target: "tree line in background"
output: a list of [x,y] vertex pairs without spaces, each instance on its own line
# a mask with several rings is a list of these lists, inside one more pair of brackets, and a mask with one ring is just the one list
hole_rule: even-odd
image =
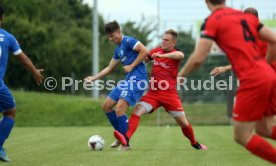
[[[65,0],[61,1],[51,0],[12,0],[1,0],[0,4],[6,9],[3,28],[15,35],[23,50],[27,54],[37,67],[45,69],[44,77],[53,77],[57,79],[58,85],[54,92],[59,93],[71,93],[70,87],[64,91],[61,88],[61,77],[73,77],[77,80],[81,80],[86,76],[91,74],[92,66],[92,29],[92,10],[88,5],[83,3],[82,0]],[[47,91],[43,86],[37,87],[31,76],[15,59],[11,57],[9,63],[5,79],[6,84],[10,87],[16,89],[20,89],[36,91]],[[152,40],[150,36],[156,29],[156,25],[152,25],[152,20],[146,20],[142,19],[139,23],[131,21],[122,24],[123,33],[134,37],[141,41],[144,45],[148,46]],[[100,39],[99,43],[100,61],[100,70],[107,66],[113,55],[113,52],[116,46],[108,40],[104,33],[104,24],[109,20],[105,20],[99,13],[99,23]],[[178,30],[179,34],[179,38],[176,47],[185,53],[185,59],[182,64],[186,61],[188,56],[193,50],[195,43],[189,32]],[[119,80],[124,78],[124,72],[120,66],[114,73],[103,79],[106,80],[111,79]],[[75,92],[76,94],[83,93],[89,94],[90,92],[80,90]],[[198,77],[204,73],[197,72],[194,78]],[[106,94],[106,90],[100,93]]]

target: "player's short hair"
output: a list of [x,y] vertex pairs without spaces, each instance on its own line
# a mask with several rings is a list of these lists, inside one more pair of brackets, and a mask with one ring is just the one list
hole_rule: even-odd
[[164,32],[166,33],[164,34],[168,34],[173,35],[171,36],[175,39],[177,39],[178,35],[178,34],[175,30],[171,29],[170,29]]
[[255,15],[258,19],[259,17],[258,18],[258,13],[257,9],[250,7],[246,9],[245,8],[244,13],[254,14],[252,15]]
[[2,18],[4,14],[4,9],[1,5],[0,7],[0,18]]
[[207,0],[213,5],[218,5],[226,3],[225,2],[225,0]]
[[110,34],[118,30],[120,30],[120,26],[118,22],[115,20],[111,22],[110,22],[105,25],[105,32],[106,34]]

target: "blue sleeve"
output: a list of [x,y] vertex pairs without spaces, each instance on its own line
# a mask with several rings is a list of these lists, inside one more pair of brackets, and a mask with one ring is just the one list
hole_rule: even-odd
[[116,49],[117,51],[117,47],[114,52],[113,59],[120,60],[120,57],[118,55]]
[[115,53],[114,54],[113,59],[120,60],[119,56]]
[[135,48],[139,43],[140,42],[136,39],[132,37],[128,37],[126,40],[126,45],[133,50],[135,49]]
[[16,39],[12,34],[10,37],[10,41],[9,50],[15,55],[17,55],[21,53],[22,51]]

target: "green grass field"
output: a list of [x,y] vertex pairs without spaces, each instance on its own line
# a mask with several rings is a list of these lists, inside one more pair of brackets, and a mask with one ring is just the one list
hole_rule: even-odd
[[[152,114],[142,117],[140,125],[131,142],[132,151],[122,152],[115,149],[110,149],[109,146],[114,140],[112,133],[113,131],[109,123],[101,109],[102,100],[94,100],[89,97],[30,92],[18,91],[13,91],[17,106],[16,125],[5,145],[8,155],[14,161],[8,164],[0,162],[0,165],[19,166],[178,166],[182,165],[191,166],[263,166],[271,165],[267,162],[255,157],[238,145],[232,139],[232,129],[229,125],[229,120],[226,116],[226,105],[223,103],[219,104],[197,103],[190,104],[184,103],[185,111],[189,120],[194,125],[194,130],[199,142],[206,144],[209,148],[208,151],[196,151],[190,145],[188,140],[183,136],[179,127],[175,126],[175,122],[164,110],[160,109],[160,115],[161,127],[156,127],[157,113]],[[87,147],[87,141],[90,136],[95,134],[103,136],[106,142],[106,146],[103,151],[95,152],[89,151]],[[128,114],[132,113],[130,108]]]
[[[184,138],[178,127],[150,127],[140,126],[134,136],[131,143],[132,151],[123,152],[108,148],[113,139],[111,127],[15,127],[6,144],[7,153],[13,161],[7,164],[0,162],[0,165],[17,166],[178,166],[182,165],[191,166],[269,166],[270,164],[252,155],[234,142],[232,139],[232,128],[229,126],[195,126],[194,129],[198,140],[208,146],[208,151],[198,151],[193,149],[189,144],[188,140]],[[90,135],[98,134],[104,137],[106,143],[105,150],[96,152],[89,151],[87,147],[87,141]]]

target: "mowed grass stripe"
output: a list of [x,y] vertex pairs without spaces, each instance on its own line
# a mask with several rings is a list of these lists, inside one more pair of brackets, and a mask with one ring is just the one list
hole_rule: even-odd
[[[195,126],[194,130],[198,140],[208,146],[208,151],[198,151],[193,149],[187,139],[183,137],[181,131],[178,126],[168,127],[148,127],[140,126],[131,141],[132,150],[127,152],[121,152],[116,149],[109,148],[109,146],[114,140],[111,127],[16,127],[12,133],[6,145],[7,151],[9,156],[13,161],[9,166],[64,166],[89,166],[93,165],[108,166],[114,166],[118,165],[123,166],[127,165],[136,166],[161,166],[165,165],[176,166],[180,165],[207,166],[246,166],[250,165],[255,166],[264,166],[271,165],[267,162],[255,157],[238,145],[232,140],[232,126]],[[90,152],[87,147],[87,139],[94,134],[98,134],[104,137],[106,143],[105,150],[98,152]]]

